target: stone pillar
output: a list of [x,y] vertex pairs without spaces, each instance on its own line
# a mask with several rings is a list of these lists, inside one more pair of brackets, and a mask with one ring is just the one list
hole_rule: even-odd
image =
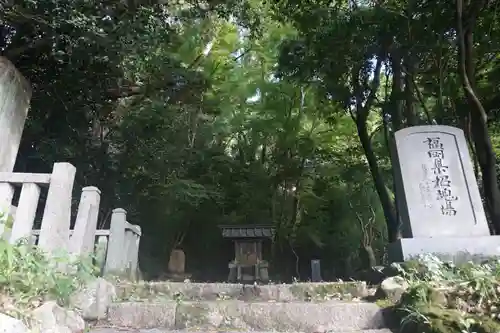
[[13,224],[12,231],[10,238],[10,242],[13,243],[22,238],[30,238],[32,231],[38,205],[40,193],[40,188],[38,184],[32,183],[24,183],[22,187],[21,193],[18,206],[16,210],[15,223]]
[[79,205],[73,233],[71,237],[71,241],[69,246],[71,254],[78,255],[89,255],[94,251],[95,235],[97,226],[100,200],[100,190],[95,187],[91,186],[83,188]]
[[141,232],[141,228],[139,226],[131,224],[127,222],[125,224],[125,235],[124,239],[125,245],[123,246],[124,250],[122,256],[122,266],[127,274],[128,278],[132,280],[136,280],[137,276],[138,268],[138,253],[140,241]]
[[311,260],[311,278],[312,282],[321,282],[322,280],[321,275],[321,271],[320,260],[318,259],[313,259],[315,260]]
[[127,222],[126,217],[127,212],[124,209],[118,208],[113,210],[111,219],[110,232],[105,267],[105,273],[119,272],[124,270],[124,264],[125,256],[127,255],[125,245],[125,230]]
[[30,84],[8,59],[0,56],[0,172],[12,172],[14,167],[29,107],[32,92]]
[[135,225],[133,230],[128,231],[133,235],[132,239],[132,243],[129,243],[128,252],[128,258],[130,265],[129,270],[130,268],[130,278],[135,281],[138,277],[138,271],[139,267],[138,264],[138,260],[140,241],[141,236],[142,232],[140,226]]
[[14,187],[9,183],[0,183],[0,238],[8,239],[10,236],[10,229],[8,225],[10,215],[11,205],[12,200],[14,195]]
[[95,250],[96,264],[102,276],[104,273],[106,257],[107,250],[108,240],[107,236],[98,236],[97,239],[97,243],[95,247]]
[[62,251],[67,251],[68,249],[71,212],[72,194],[76,168],[69,163],[55,163],[51,177],[46,203],[42,220],[38,245],[42,249],[47,252]]
[[129,225],[128,221],[125,227],[124,248],[122,259],[123,267],[128,271],[129,271],[132,265],[131,260],[131,253],[132,253],[135,246],[135,236],[134,232],[130,229],[129,230],[130,223]]

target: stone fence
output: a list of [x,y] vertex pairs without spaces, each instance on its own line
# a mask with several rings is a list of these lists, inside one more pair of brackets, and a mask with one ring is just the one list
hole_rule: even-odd
[[[55,163],[51,174],[0,172],[0,210],[3,215],[3,223],[0,223],[0,235],[12,243],[22,238],[28,238],[47,253],[63,250],[72,255],[89,255],[95,253],[103,262],[103,273],[115,273],[119,274],[127,272],[135,277],[138,266],[138,253],[141,231],[139,226],[130,224],[126,219],[126,211],[120,208],[113,210],[110,230],[97,230],[97,225],[100,200],[100,190],[95,187],[87,187],[83,188],[74,225],[74,229],[70,231],[72,194],[76,170],[74,166],[69,163]],[[48,187],[48,191],[40,229],[32,230],[39,202],[41,187]],[[17,207],[11,205],[16,187],[22,187]]]

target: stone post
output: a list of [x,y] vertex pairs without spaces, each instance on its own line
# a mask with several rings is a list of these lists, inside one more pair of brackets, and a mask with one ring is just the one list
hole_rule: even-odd
[[76,170],[74,166],[69,163],[55,163],[51,177],[45,208],[42,220],[38,245],[43,251],[51,252],[63,250],[67,252],[68,248],[71,213],[72,193]]
[[101,275],[103,275],[105,271],[105,266],[106,256],[107,250],[108,240],[107,236],[98,236],[97,239],[97,243],[95,247],[95,252],[96,264],[100,271]]
[[30,238],[38,205],[40,193],[40,188],[38,184],[32,183],[25,183],[22,187],[19,203],[16,212],[15,222],[13,225],[10,238],[10,242],[13,243],[22,238]]
[[131,261],[132,265],[131,266],[131,270],[133,275],[133,279],[135,280],[139,279],[139,264],[138,266],[139,258],[139,254],[140,240],[142,235],[142,231],[139,225],[137,228],[139,229],[140,233],[135,235],[135,243],[134,250],[131,256]]
[[110,232],[108,243],[108,247],[105,266],[105,273],[119,272],[124,270],[125,260],[127,248],[125,246],[125,230],[127,222],[126,219],[127,212],[124,209],[118,208],[113,210],[111,219]]
[[79,205],[73,233],[70,239],[71,239],[69,246],[70,253],[77,255],[89,255],[94,251],[95,235],[97,225],[100,200],[100,190],[97,188],[92,186],[83,188]]
[[124,251],[122,259],[123,261],[123,265],[127,270],[127,271],[131,268],[132,264],[130,259],[131,257],[131,253],[132,253],[135,246],[135,233],[130,229],[126,227],[130,227],[129,223],[127,223],[128,225],[126,226],[125,233],[125,242]]
[[9,183],[0,183],[0,238],[11,237],[6,234],[4,236],[4,232],[11,232],[8,230],[6,230],[5,225],[9,219],[9,215],[11,207],[11,203],[14,195],[14,187]]
[[321,282],[322,280],[321,275],[321,271],[320,260],[318,259],[313,259],[315,260],[311,260],[311,278],[312,282]]
[[0,56],[0,172],[12,172],[14,167],[29,107],[32,92],[30,84],[8,59]]
[[141,234],[141,230],[140,226],[136,225],[130,225],[130,229],[126,230],[127,247],[126,266],[129,271],[129,277],[133,280],[137,279],[138,263],[138,256],[140,241]]

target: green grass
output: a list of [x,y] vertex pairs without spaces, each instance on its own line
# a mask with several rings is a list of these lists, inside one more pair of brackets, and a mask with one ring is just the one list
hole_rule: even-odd
[[415,260],[396,267],[407,281],[410,287],[403,295],[400,301],[395,308],[400,317],[402,325],[401,332],[449,333],[453,332],[468,333],[500,333],[500,260],[492,260],[479,264],[475,264],[471,262],[458,266],[443,262],[431,255],[425,255]]
[[62,306],[67,306],[71,295],[87,281],[95,275],[97,271],[90,258],[86,259],[78,258],[71,259],[66,255],[48,256],[37,247],[29,244],[26,240],[22,240],[12,245],[4,239],[0,239],[0,312],[8,314],[17,318],[23,317],[26,311],[40,306],[44,301],[55,300]]

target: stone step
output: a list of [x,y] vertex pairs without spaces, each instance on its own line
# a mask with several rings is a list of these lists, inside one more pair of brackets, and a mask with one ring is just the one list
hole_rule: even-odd
[[352,302],[332,301],[319,303],[303,302],[247,302],[231,300],[215,301],[180,302],[170,301],[160,303],[142,302],[131,302],[115,303],[110,306],[107,319],[109,326],[134,328],[138,329],[153,328],[189,330],[250,331],[297,331],[314,332],[319,327],[329,331],[361,330],[386,328],[383,310],[375,304],[366,302]]
[[125,301],[148,300],[200,300],[230,300],[279,301],[283,302],[292,301],[323,301],[333,299],[358,298],[366,297],[368,293],[366,282],[357,281],[341,282],[311,283],[278,284],[260,285],[250,285],[223,283],[160,282],[143,281],[135,283],[123,282],[117,285],[117,293],[118,299]]
[[[175,330],[153,329],[142,329],[116,328],[94,328],[87,333],[220,333],[277,333],[274,331],[216,331],[197,331]],[[328,331],[323,333],[392,333],[393,331],[386,329],[379,329],[375,330],[335,331]],[[305,333],[303,332],[286,332],[289,333]],[[309,333],[314,333],[312,332],[306,332]]]

